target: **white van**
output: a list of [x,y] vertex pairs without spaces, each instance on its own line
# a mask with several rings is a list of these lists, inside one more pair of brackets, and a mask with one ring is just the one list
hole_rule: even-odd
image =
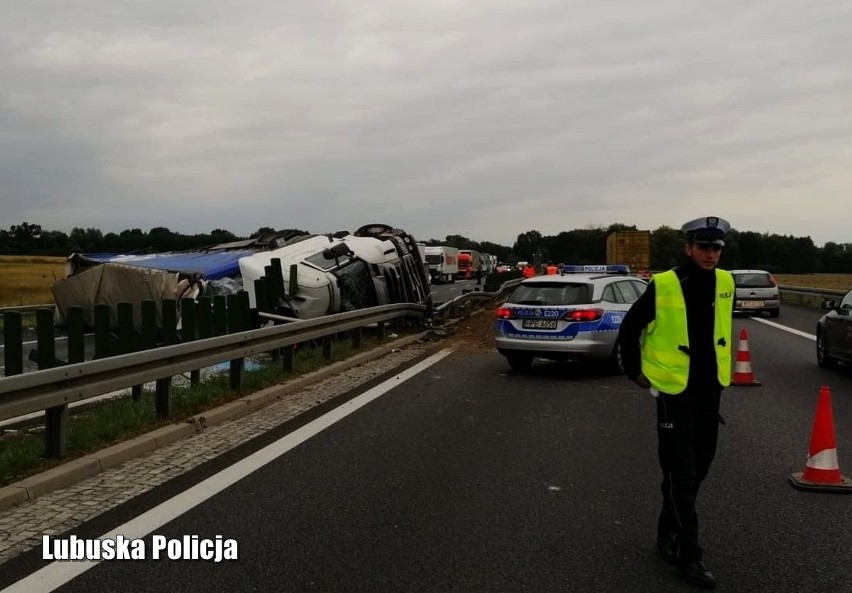
[[455,282],[455,277],[458,272],[458,257],[459,251],[457,248],[446,246],[425,246],[425,259],[429,269],[430,278],[432,282],[437,284]]

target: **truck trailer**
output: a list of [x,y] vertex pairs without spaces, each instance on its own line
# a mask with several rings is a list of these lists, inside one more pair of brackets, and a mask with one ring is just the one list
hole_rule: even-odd
[[425,260],[428,265],[431,283],[439,284],[454,282],[458,269],[458,261],[459,251],[457,248],[446,246],[425,246]]
[[480,269],[481,261],[481,256],[479,252],[474,250],[459,250],[458,261],[458,271],[456,277],[460,279],[472,279],[476,277],[476,273]]
[[651,232],[647,230],[622,230],[611,233],[606,239],[606,263],[610,265],[622,264],[630,267],[633,272],[649,271],[650,267],[651,253]]

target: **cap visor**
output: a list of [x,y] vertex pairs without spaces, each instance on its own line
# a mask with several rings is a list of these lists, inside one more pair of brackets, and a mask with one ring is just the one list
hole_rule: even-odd
[[695,239],[693,242],[697,244],[708,245],[717,245],[722,247],[726,246],[724,240],[718,239]]

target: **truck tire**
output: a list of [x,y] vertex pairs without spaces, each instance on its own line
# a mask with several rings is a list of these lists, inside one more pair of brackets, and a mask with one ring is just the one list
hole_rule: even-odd
[[356,230],[354,234],[355,236],[364,237],[376,237],[394,231],[393,227],[385,224],[377,223],[365,225]]

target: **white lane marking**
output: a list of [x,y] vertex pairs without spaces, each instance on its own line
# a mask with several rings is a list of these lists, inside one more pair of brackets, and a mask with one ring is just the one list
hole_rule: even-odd
[[812,341],[816,341],[816,336],[811,334],[782,325],[781,324],[763,319],[762,318],[754,317],[755,320],[759,322],[788,332],[798,336],[806,338]]
[[[183,514],[319,433],[402,383],[435,364],[451,353],[452,349],[445,349],[352,399],[240,461],[133,519],[100,536],[99,539],[114,539],[120,534],[129,539],[139,539]],[[97,565],[101,561],[64,561],[52,563],[4,589],[1,593],[31,593],[52,591]]]

